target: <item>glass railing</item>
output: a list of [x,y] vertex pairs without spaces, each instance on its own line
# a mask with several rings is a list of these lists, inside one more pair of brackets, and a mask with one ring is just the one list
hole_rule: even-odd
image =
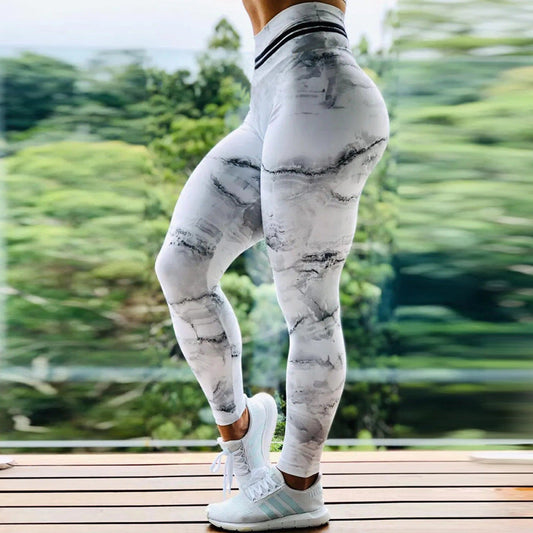
[[[170,60],[139,52],[99,53],[82,60],[31,49],[25,54],[5,50],[1,61],[2,99],[2,237],[0,403],[0,453],[43,448],[59,451],[67,449],[213,449],[218,435],[208,404],[177,345],[167,307],[154,272],[154,263],[177,196],[191,171],[211,145],[240,123],[247,108],[252,56],[221,50],[184,57],[182,67],[153,67]],[[521,36],[519,17],[511,17],[516,31],[506,39],[474,31],[477,18],[465,11],[443,12],[438,2],[404,2],[396,23],[397,35],[393,48],[370,54],[363,41],[353,50],[360,63],[382,89],[391,117],[391,140],[386,154],[366,185],[361,202],[356,236],[341,279],[341,304],[348,363],[346,386],[326,446],[359,449],[425,447],[530,447],[533,443],[533,317],[531,201],[533,69],[531,65],[532,38]],[[282,445],[288,332],[277,301],[263,241],[240,256],[222,277],[222,288],[236,311],[243,337],[243,369],[246,392],[267,390],[277,398],[280,416],[274,442]],[[430,29],[423,24],[431,12],[445,18]],[[450,29],[458,16],[470,30]]]

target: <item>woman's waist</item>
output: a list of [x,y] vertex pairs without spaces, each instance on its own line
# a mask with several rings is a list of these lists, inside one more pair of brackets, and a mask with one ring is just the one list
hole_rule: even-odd
[[255,47],[253,76],[258,79],[264,77],[266,73],[277,69],[278,65],[286,62],[288,58],[305,50],[334,47],[349,47],[349,41],[344,23],[344,14],[342,10],[329,4],[321,2],[303,2],[286,8],[269,20],[259,33],[254,36]]
[[251,80],[252,85],[277,84],[288,78],[309,77],[317,76],[317,69],[341,67],[346,61],[347,53],[349,57],[348,61],[355,61],[348,38],[341,34],[321,31],[297,36],[284,43],[269,56],[264,56],[258,60],[256,58]]

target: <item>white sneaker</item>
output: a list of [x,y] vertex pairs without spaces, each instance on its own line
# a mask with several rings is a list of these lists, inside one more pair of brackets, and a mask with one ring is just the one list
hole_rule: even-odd
[[245,400],[249,413],[249,424],[247,432],[241,439],[225,441],[219,436],[217,440],[223,451],[217,455],[210,468],[212,472],[218,471],[222,458],[226,454],[226,459],[223,484],[224,499],[230,491],[234,474],[235,474],[239,488],[243,488],[249,484],[252,479],[252,471],[270,466],[270,447],[277,420],[277,406],[273,397],[265,392],[260,392],[249,398],[245,394]]
[[314,484],[306,490],[299,490],[293,489],[286,484],[283,476],[277,466],[272,465],[260,470],[256,470],[253,475],[254,480],[243,489],[235,496],[220,502],[212,503],[207,506],[207,518],[210,523],[224,529],[236,531],[259,531],[318,526],[327,523],[330,517],[327,509],[324,505],[323,492],[321,481],[322,475],[320,471]]

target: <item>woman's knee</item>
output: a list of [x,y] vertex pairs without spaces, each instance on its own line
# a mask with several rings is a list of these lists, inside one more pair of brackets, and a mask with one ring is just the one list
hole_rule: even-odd
[[204,293],[208,290],[208,283],[207,274],[208,264],[205,260],[201,261],[198,257],[193,257],[188,250],[183,247],[172,247],[168,245],[164,245],[159,252],[155,260],[154,269],[157,277],[166,296],[174,298],[183,297],[195,297]]

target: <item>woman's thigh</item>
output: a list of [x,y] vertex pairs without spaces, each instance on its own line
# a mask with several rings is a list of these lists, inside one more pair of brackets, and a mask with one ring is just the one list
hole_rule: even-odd
[[215,285],[233,260],[245,250],[263,238],[261,212],[260,183],[260,163],[262,142],[246,121],[218,142],[204,157],[191,174],[184,186],[176,203],[165,239],[159,254],[160,264],[165,264],[159,270],[169,269],[171,276],[176,270],[180,277],[174,281],[179,284],[180,288],[194,293]]
[[333,54],[331,50],[310,50],[306,61],[300,60],[284,78],[272,116],[265,133],[262,156],[261,186],[263,229],[278,295],[290,325],[295,324],[305,315],[314,314],[319,318],[333,312],[338,303],[338,284],[342,267],[350,250],[356,228],[360,197],[369,175],[379,161],[387,145],[389,132],[388,112],[381,94],[377,87],[357,64],[348,50],[336,49]]

